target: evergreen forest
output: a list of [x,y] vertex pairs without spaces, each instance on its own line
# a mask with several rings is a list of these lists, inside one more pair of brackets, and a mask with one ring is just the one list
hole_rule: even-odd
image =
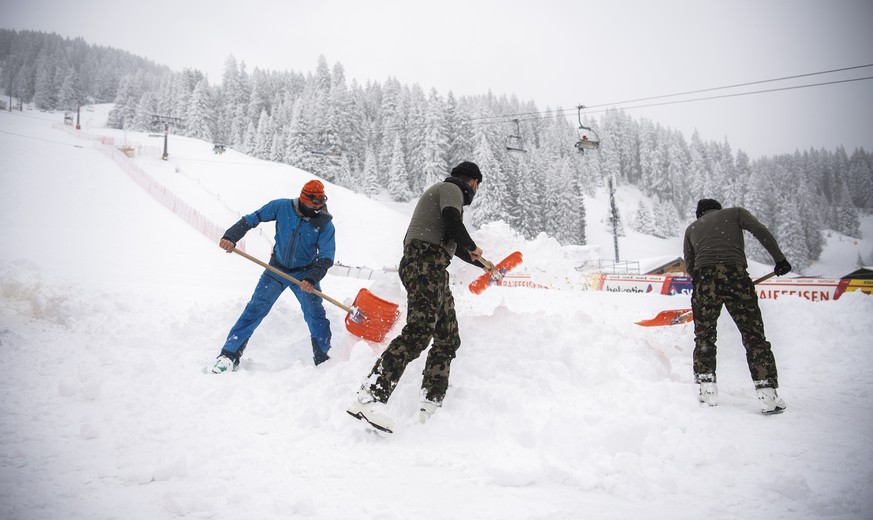
[[[173,133],[215,142],[266,160],[290,164],[369,197],[385,195],[396,201],[410,200],[431,184],[443,179],[458,161],[473,160],[486,176],[469,215],[474,226],[501,219],[528,239],[545,232],[563,244],[586,244],[585,219],[609,221],[608,215],[587,215],[583,197],[610,183],[635,186],[649,198],[631,214],[619,215],[618,233],[627,227],[659,237],[681,236],[699,198],[716,198],[726,206],[744,206],[768,226],[795,267],[804,268],[820,256],[826,230],[859,237],[859,214],[873,211],[873,156],[864,149],[810,149],[754,160],[725,142],[706,141],[614,109],[582,120],[600,142],[600,148],[579,153],[580,123],[560,107],[539,108],[534,102],[491,92],[461,97],[400,83],[396,78],[362,84],[346,77],[343,66],[320,57],[313,72],[248,70],[245,63],[228,56],[220,83],[213,83],[199,70],[174,71],[128,52],[42,32],[0,29],[0,106],[11,111],[26,103],[42,110],[71,110],[92,103],[115,103],[109,126],[139,131],[163,131],[163,121],[173,121]],[[767,263],[772,261],[755,240],[746,240],[750,258]]]

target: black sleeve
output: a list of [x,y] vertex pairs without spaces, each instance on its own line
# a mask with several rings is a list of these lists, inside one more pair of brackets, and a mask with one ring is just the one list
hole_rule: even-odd
[[230,241],[235,244],[239,242],[251,228],[245,218],[242,218],[225,232],[222,238]]
[[446,231],[446,236],[455,241],[459,249],[466,251],[471,251],[475,250],[477,246],[470,236],[464,225],[460,211],[456,208],[452,207],[447,207],[442,210],[441,215]]
[[473,261],[470,255],[470,252],[464,249],[460,248],[456,248],[455,255],[458,258],[468,263],[473,265],[484,269],[485,266],[478,260]]

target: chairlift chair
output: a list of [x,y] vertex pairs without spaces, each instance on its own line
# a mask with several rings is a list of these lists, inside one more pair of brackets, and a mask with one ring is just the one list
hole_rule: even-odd
[[[600,144],[600,140],[599,136],[595,130],[582,124],[581,111],[585,108],[583,104],[577,107],[578,112],[579,128],[578,126],[579,141],[575,143],[575,146],[580,153],[584,153],[585,150],[595,150],[599,148]],[[589,136],[587,132],[593,133],[593,138]]]
[[513,152],[526,153],[527,151],[524,147],[522,136],[521,138],[520,123],[518,119],[515,119],[511,121],[514,122],[516,126],[516,133],[508,135],[505,148],[508,151]]

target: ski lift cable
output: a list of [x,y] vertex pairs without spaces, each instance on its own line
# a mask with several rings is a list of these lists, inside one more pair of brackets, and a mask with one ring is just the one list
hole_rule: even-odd
[[[621,107],[622,110],[629,110],[694,102],[745,96],[791,90],[870,80],[873,76],[854,78],[824,82],[744,92],[688,99],[645,104],[626,107]],[[558,111],[534,112],[514,115],[492,116],[500,119],[492,121],[470,120],[474,124],[482,125],[497,124],[517,121],[521,122],[542,120],[545,114],[560,113],[567,116],[573,111],[577,111],[578,107],[572,109],[566,109]],[[586,105],[582,108],[589,114],[604,113],[615,105],[601,104],[593,106]],[[590,110],[593,108],[600,108],[597,110]],[[643,98],[642,100],[656,98]]]
[[[627,107],[623,107],[622,110],[628,110],[658,106],[669,105],[693,102],[710,100],[744,96],[757,94],[768,93],[829,85],[859,81],[869,80],[873,79],[873,75],[868,77],[856,78],[811,84],[793,86],[738,93],[728,94],[683,100],[667,101]],[[588,113],[599,113],[607,111],[608,107],[602,109],[592,111]]]
[[[627,107],[621,107],[622,110],[628,110],[658,106],[710,100],[751,95],[806,88],[868,80],[873,79],[873,75],[867,77],[855,78],[825,82],[768,89],[737,93],[673,101],[667,101]],[[590,113],[601,113],[615,107],[611,105],[595,105],[598,107],[609,107],[596,110],[588,110],[594,107],[586,106],[583,108]],[[519,121],[531,121],[541,119],[541,117],[520,117]],[[491,122],[483,122],[475,124],[490,124],[506,122],[507,121],[495,121]]]
[[[651,100],[720,90],[773,82],[845,71],[873,67],[873,64],[862,65],[783,77],[731,85],[657,96],[622,101],[618,102],[586,106],[587,109],[606,107]],[[544,118],[548,115],[568,115],[577,109],[575,107],[571,109],[551,110],[503,115],[488,116],[477,118],[473,118],[469,121],[474,124],[491,124],[508,122],[516,118],[522,121],[530,121]],[[662,104],[674,104],[684,102],[753,94],[825,85],[870,79],[869,77],[859,78],[791,87],[788,87],[728,95],[665,103]],[[657,103],[643,106],[657,106]],[[639,108],[640,106],[628,108]]]
[[678,96],[695,94],[719,90],[748,86],[813,76],[858,69],[873,67],[873,64],[863,65],[810,73],[788,76],[766,80],[762,80],[731,85],[719,87],[708,88],[672,94],[649,97],[604,104],[588,106],[585,108],[600,108],[606,106],[612,106],[639,102]]
[[487,123],[480,123],[480,121],[486,121],[490,119],[497,119],[500,121],[493,121],[498,123],[511,122],[516,118],[523,116],[538,115],[537,120],[551,114],[562,115],[571,110],[576,110],[575,106],[573,109],[558,109],[541,111],[527,112],[513,114],[509,114],[489,116],[484,116],[470,119],[470,122],[476,124],[489,124]]

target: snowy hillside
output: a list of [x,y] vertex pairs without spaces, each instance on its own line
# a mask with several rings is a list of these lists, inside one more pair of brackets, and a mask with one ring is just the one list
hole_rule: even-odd
[[[873,327],[873,298],[855,292],[825,303],[790,297],[760,302],[788,410],[780,416],[760,416],[738,333],[725,313],[719,325],[719,407],[700,408],[691,371],[692,327],[645,329],[632,324],[664,309],[688,307],[688,297],[594,292],[578,286],[561,290],[492,287],[477,297],[464,288],[477,272],[456,266],[454,289],[463,341],[444,406],[426,426],[414,423],[423,358],[410,364],[388,406],[398,425],[392,436],[373,433],[344,411],[384,345],[369,345],[344,331],[342,310],[326,304],[334,335],[332,360],[316,369],[299,308],[291,295],[282,298],[252,338],[239,372],[223,376],[204,375],[250,295],[261,269],[236,255],[228,255],[152,197],[94,144],[55,127],[61,114],[2,112],[0,116],[0,214],[4,247],[0,252],[0,340],[5,370],[0,389],[0,519],[182,518],[441,519],[869,519],[872,509],[873,368],[867,360]],[[296,196],[308,173],[229,152],[215,156],[210,143],[170,136],[168,161],[159,161],[162,139],[100,128],[100,112],[84,112],[83,132],[114,137],[116,146],[141,147],[132,164],[223,228],[272,198]],[[328,184],[329,206],[337,221],[338,260],[348,265],[378,268],[397,265],[409,207],[382,204]],[[473,235],[490,259],[521,249],[529,273],[554,279],[577,277],[573,262],[587,252],[562,249],[545,237],[526,243],[498,224]],[[349,303],[362,286],[403,305],[406,295],[391,272],[371,280],[329,275],[321,285],[326,293]],[[830,240],[817,272],[834,277],[853,269],[858,256],[871,253],[873,230],[867,218],[862,241]],[[644,260],[680,256],[679,241],[640,237],[628,229],[621,259]],[[589,253],[611,258],[612,239],[597,222],[609,202],[601,195],[587,202]],[[272,232],[248,234],[247,251],[266,260]],[[636,209],[636,194],[620,192],[621,207]],[[755,264],[749,270],[758,275],[773,267]]]

